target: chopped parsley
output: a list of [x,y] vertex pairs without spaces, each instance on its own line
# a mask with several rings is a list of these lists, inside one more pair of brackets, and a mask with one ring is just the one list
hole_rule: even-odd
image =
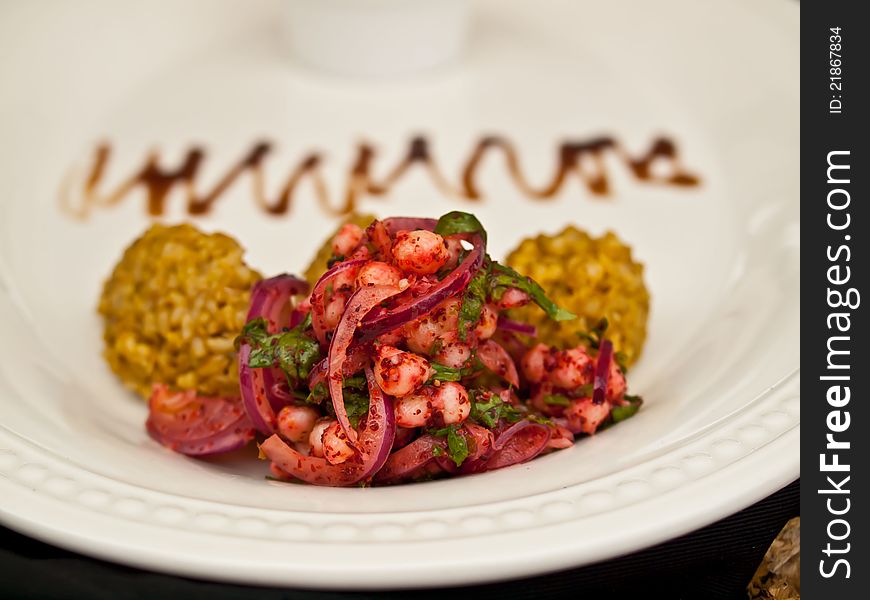
[[625,353],[621,352],[622,351],[618,351],[613,353],[613,358],[616,362],[622,372],[626,372],[627,368],[627,364],[628,358]]
[[[443,428],[431,431],[431,434],[437,437],[447,437],[447,456],[459,467],[469,455],[468,442],[460,430],[461,426],[453,424]],[[433,456],[439,456],[435,452],[433,447]]]
[[473,214],[460,211],[452,211],[441,216],[436,225],[434,232],[442,236],[464,233],[478,233],[486,243],[487,234],[481,223]]
[[571,405],[571,400],[567,397],[563,395],[559,394],[551,394],[543,396],[543,402],[548,405],[553,405],[567,407]]
[[349,420],[354,428],[358,427],[360,419],[368,413],[369,407],[369,397],[367,393],[354,388],[348,388],[344,388],[343,398],[345,407]]
[[280,367],[293,387],[307,379],[313,366],[321,359],[321,352],[317,341],[305,333],[311,324],[311,313],[295,328],[274,334],[269,333],[267,320],[261,317],[248,322],[236,342],[249,344],[251,348],[248,365],[253,368]]
[[498,396],[472,392],[473,399],[471,408],[470,417],[480,424],[490,429],[494,427],[502,420],[513,423],[522,419],[524,415],[518,408],[509,403],[505,402]]
[[[343,402],[352,426],[357,427],[361,418],[369,412],[369,399],[366,380],[363,376],[345,377],[342,384],[343,392]],[[320,382],[313,387],[305,401],[312,404],[319,404],[329,398],[329,392],[325,382]],[[335,417],[334,409],[331,403],[326,403],[322,406],[330,416]]]
[[313,404],[319,404],[329,396],[328,388],[324,382],[318,382],[310,391],[305,400],[306,403]]
[[550,425],[551,421],[547,418],[530,412],[525,406],[515,406],[502,400],[499,396],[476,390],[471,390],[472,402],[470,418],[479,424],[491,429],[497,426],[501,420],[511,424],[525,419],[535,423]]
[[463,294],[459,313],[458,324],[459,339],[464,342],[467,338],[468,329],[474,326],[480,319],[483,307],[486,301],[486,284],[489,273],[489,264],[485,263],[478,271],[471,280]]
[[489,278],[492,298],[499,299],[506,289],[513,287],[527,293],[535,303],[543,309],[550,318],[556,321],[574,320],[577,316],[567,310],[560,307],[548,297],[542,287],[531,278],[522,276],[510,267],[493,262],[491,268],[491,274]]
[[593,393],[594,389],[594,385],[590,383],[590,384],[583,385],[578,387],[573,390],[573,396],[577,398],[587,397],[591,397]]
[[590,331],[577,333],[581,338],[588,342],[589,346],[594,349],[599,349],[601,342],[604,338],[604,335],[609,325],[607,318],[601,318]]
[[614,423],[617,423],[627,419],[637,413],[643,402],[642,398],[640,396],[632,395],[625,395],[624,399],[630,403],[625,406],[616,406],[611,409],[611,417]]
[[463,371],[462,369],[450,367],[436,362],[430,362],[430,365],[434,372],[429,381],[453,381],[451,382],[459,381],[463,375]]

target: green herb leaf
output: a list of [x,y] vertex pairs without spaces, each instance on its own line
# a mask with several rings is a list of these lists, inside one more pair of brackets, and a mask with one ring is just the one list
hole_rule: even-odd
[[462,377],[462,370],[457,368],[449,367],[440,363],[430,362],[430,366],[435,371],[429,381],[453,381],[451,382],[459,381]]
[[594,349],[599,349],[601,342],[604,338],[604,335],[609,325],[607,318],[601,318],[589,332],[582,332],[578,333],[579,336],[588,342],[590,347]]
[[266,320],[261,317],[248,322],[244,327],[240,335],[236,338],[235,343],[237,349],[243,341],[247,343],[251,346],[251,350],[248,365],[254,368],[260,368],[269,367],[274,364],[274,356],[271,348],[272,338],[268,331],[268,325]]
[[594,389],[594,385],[590,383],[590,384],[583,385],[578,387],[573,391],[572,395],[577,398],[587,397],[591,397],[593,393]]
[[543,402],[548,405],[554,405],[566,407],[570,406],[571,400],[567,397],[563,395],[559,394],[552,394],[543,396]]
[[487,233],[477,218],[472,214],[460,211],[452,211],[441,216],[439,219],[434,231],[438,234],[444,236],[462,233],[479,233],[485,242],[487,238]]
[[457,467],[461,465],[467,457],[469,453],[467,441],[464,436],[460,433],[458,426],[454,425],[449,428],[447,436],[448,448],[448,457],[455,463]]
[[638,411],[639,407],[638,405],[628,405],[626,406],[617,406],[612,408],[611,415],[614,423],[617,423],[626,419],[634,415]]
[[616,406],[611,409],[611,417],[614,423],[617,423],[625,420],[636,414],[643,403],[641,396],[625,395],[624,399],[630,403],[625,406]]
[[283,370],[292,388],[307,379],[313,366],[321,359],[320,349],[316,340],[305,333],[311,324],[311,316],[309,312],[304,321],[291,330],[274,334],[269,334],[267,321],[263,318],[255,319],[245,325],[238,340],[249,344],[251,349],[248,365],[253,368],[267,368],[277,365]]
[[463,294],[458,320],[458,327],[459,339],[464,342],[467,338],[468,329],[474,326],[480,319],[483,307],[486,300],[486,284],[489,273],[489,264],[488,260],[483,267],[481,267],[469,283]]
[[554,423],[548,418],[535,414],[530,413],[526,415],[525,414],[524,418],[534,423],[550,426]]
[[613,358],[623,373],[627,371],[627,362],[628,358],[625,353],[621,352],[622,351],[618,351],[614,353]]
[[357,427],[361,418],[368,413],[369,407],[369,395],[354,388],[345,387],[343,395],[344,403],[349,420],[354,427]]
[[[467,457],[469,453],[467,441],[461,432],[461,425],[453,424],[439,429],[430,430],[428,434],[438,437],[447,437],[447,453],[449,458],[459,467]],[[442,455],[433,448],[433,456],[437,456]],[[444,452],[439,447],[438,449],[442,453]]]
[[444,454],[444,450],[439,446],[434,446],[432,449],[432,454],[434,457],[438,457],[443,455]]
[[358,390],[367,390],[367,382],[365,376],[354,376],[352,377],[347,377],[343,378],[342,384],[343,388],[350,388]]
[[498,298],[507,288],[513,287],[525,292],[531,297],[534,302],[543,309],[550,318],[556,321],[574,320],[577,316],[567,310],[560,307],[548,297],[542,287],[531,278],[522,276],[510,267],[493,262],[489,282],[491,288]]
[[497,395],[472,391],[472,403],[470,417],[477,422],[485,427],[492,428],[496,426],[501,419],[513,423],[522,419],[524,415],[517,407],[505,402]]
[[310,391],[305,401],[310,404],[320,404],[324,400],[330,396],[326,384],[322,382],[318,382]]

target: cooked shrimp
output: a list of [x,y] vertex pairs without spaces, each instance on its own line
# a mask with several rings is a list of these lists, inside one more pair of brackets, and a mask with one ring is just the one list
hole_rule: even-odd
[[322,437],[325,431],[330,425],[338,422],[335,420],[325,418],[316,422],[312,429],[308,441],[311,447],[311,455],[318,457],[324,457]]
[[278,432],[287,439],[293,442],[299,442],[308,441],[311,433],[319,416],[318,412],[312,407],[300,406],[286,406],[277,414],[277,420]]
[[379,346],[377,350],[374,365],[374,376],[380,388],[387,394],[397,397],[406,396],[414,391],[428,380],[434,372],[427,360],[419,355],[404,351],[391,346]]
[[449,257],[444,266],[451,269],[458,265],[461,254],[464,249],[461,241],[458,237],[452,236],[446,236],[444,237]]
[[360,245],[346,258],[355,260],[358,259],[368,260],[372,258],[372,253],[370,249],[365,245]]
[[352,267],[335,275],[331,280],[328,287],[334,292],[351,292],[355,289],[358,276],[358,272],[362,271],[360,267]]
[[547,365],[547,377],[554,386],[568,390],[574,389],[580,386],[592,383],[595,363],[582,347],[567,350],[557,351]]
[[358,287],[378,285],[397,285],[403,276],[399,269],[387,263],[379,261],[371,261],[361,267],[357,276],[356,281]]
[[507,288],[497,303],[498,308],[504,310],[523,306],[530,301],[530,296],[525,292],[517,288]]
[[611,406],[607,401],[596,405],[589,396],[580,399],[572,401],[571,406],[565,409],[564,415],[570,425],[576,430],[589,434],[593,434],[610,413]]
[[346,461],[353,456],[355,452],[352,446],[348,442],[348,438],[338,422],[334,421],[325,429],[322,435],[322,442],[323,454],[329,463],[334,464],[340,464]]
[[329,330],[335,329],[340,321],[345,309],[345,306],[350,295],[348,291],[334,291],[325,304],[323,318],[324,326]]
[[429,394],[421,393],[415,393],[399,399],[395,402],[395,412],[396,424],[400,427],[411,428],[422,427],[427,425],[431,419],[433,406]]
[[572,432],[564,426],[558,425],[554,425],[551,437],[547,445],[549,448],[562,449],[567,448],[572,446],[574,442],[574,436]]
[[446,264],[450,257],[446,243],[443,237],[438,234],[424,230],[404,231],[397,234],[391,251],[395,264],[404,271],[421,275],[434,274]]
[[437,351],[441,346],[453,340],[458,327],[458,318],[461,305],[461,299],[452,296],[440,304],[428,314],[405,325],[404,330],[406,342],[410,350],[419,354],[430,354]]
[[363,231],[359,226],[352,223],[346,223],[341,227],[332,240],[332,250],[334,255],[339,256],[347,256],[351,254],[361,242],[363,237]]
[[306,314],[311,312],[312,308],[311,299],[311,295],[305,297],[302,301],[297,304],[296,309],[300,314]]
[[453,382],[442,382],[439,386],[427,385],[416,392],[397,400],[395,409],[397,425],[404,427],[421,427],[429,425],[442,425],[458,424],[464,422],[470,414],[471,404],[467,391],[463,385]]
[[550,349],[546,344],[539,343],[528,350],[523,356],[520,362],[520,365],[524,375],[530,383],[538,383],[542,382],[546,374],[545,363],[550,354]]
[[461,384],[454,382],[445,382],[436,388],[436,392],[433,398],[433,403],[436,409],[441,415],[445,425],[456,424],[464,422],[470,416],[471,404],[467,391]]
[[404,341],[404,335],[401,327],[394,330],[386,332],[377,338],[377,343],[388,346],[396,346],[400,344]]
[[480,319],[476,325],[474,330],[478,339],[483,340],[490,338],[495,334],[497,326],[498,316],[497,308],[489,303],[483,306]]
[[612,402],[623,397],[627,389],[627,385],[624,373],[616,361],[615,360],[611,362],[607,391],[607,399]]
[[466,343],[453,339],[453,341],[449,341],[442,344],[441,348],[433,355],[433,361],[452,368],[463,368],[471,356],[472,350],[470,346]]
[[274,478],[281,480],[292,480],[293,477],[274,463],[270,463],[269,468],[271,473]]

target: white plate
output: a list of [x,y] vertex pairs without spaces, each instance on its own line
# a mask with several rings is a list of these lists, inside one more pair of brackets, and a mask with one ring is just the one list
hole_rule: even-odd
[[[320,77],[287,61],[277,34],[278,2],[20,3],[3,6],[0,57],[3,196],[0,217],[0,511],[4,524],[56,544],[114,561],[191,576],[256,583],[341,588],[445,585],[522,576],[601,560],[677,536],[741,509],[799,476],[799,411],[798,4],[791,2],[480,2],[475,35],[466,63],[411,80],[374,85]],[[703,178],[700,188],[653,185],[630,178],[623,162],[609,154],[605,162],[614,190],[609,199],[595,198],[573,178],[552,201],[530,201],[509,180],[500,158],[489,157],[478,180],[487,197],[474,204],[443,195],[420,168],[407,174],[387,197],[365,198],[360,207],[382,214],[427,214],[470,206],[489,228],[493,256],[500,256],[521,237],[575,222],[597,233],[611,227],[635,246],[654,296],[648,346],[629,379],[648,402],[635,418],[575,446],[524,465],[472,477],[388,488],[330,489],[272,483],[252,454],[200,462],[162,450],[144,433],[145,406],[122,390],[101,361],[100,325],[94,310],[100,284],[123,247],[148,224],[141,193],[77,221],[59,209],[58,194],[67,176],[77,189],[97,141],[109,140],[115,149],[103,185],[114,185],[157,145],[171,165],[192,142],[210,148],[200,184],[207,186],[261,136],[277,145],[264,170],[269,193],[274,195],[299,158],[312,149],[324,151],[323,179],[336,199],[360,138],[376,144],[381,152],[373,168],[380,177],[400,158],[410,134],[427,131],[443,170],[452,182],[472,143],[484,132],[504,133],[518,145],[525,174],[537,185],[550,178],[558,141],[612,133],[637,155],[661,132],[677,140],[684,167]],[[249,180],[239,180],[200,226],[230,231],[248,247],[250,262],[266,272],[300,271],[333,220],[317,207],[310,184],[300,186],[290,215],[267,217],[252,204]],[[183,219],[177,194],[167,220]]]

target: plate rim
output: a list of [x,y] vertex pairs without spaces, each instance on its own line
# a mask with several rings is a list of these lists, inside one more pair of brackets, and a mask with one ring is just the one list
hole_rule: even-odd
[[[376,589],[441,586],[496,581],[575,567],[644,548],[693,530],[752,504],[800,476],[800,459],[796,450],[800,435],[799,396],[800,371],[798,367],[776,389],[743,405],[749,415],[780,414],[762,428],[762,439],[745,433],[742,441],[737,428],[727,436],[720,427],[737,426],[728,414],[710,427],[692,436],[686,445],[644,460],[644,464],[676,457],[693,444],[723,442],[736,438],[746,452],[719,463],[711,451],[711,461],[684,461],[684,471],[699,470],[680,485],[659,492],[606,513],[595,513],[516,531],[496,531],[465,537],[471,545],[518,535],[539,543],[529,532],[582,528],[592,521],[624,517],[643,508],[657,507],[663,517],[650,524],[631,524],[616,532],[606,546],[591,548],[574,540],[539,549],[531,556],[526,550],[498,557],[498,565],[483,571],[478,563],[440,563],[450,571],[439,571],[430,564],[397,569],[382,560],[382,568],[361,572],[357,567],[325,569],[320,565],[271,562],[254,563],[243,554],[260,552],[262,547],[279,544],[293,548],[308,542],[267,540],[210,530],[181,531],[171,536],[136,518],[136,507],[127,493],[103,505],[82,506],[80,502],[71,504],[60,481],[36,448],[35,456],[19,448],[27,448],[27,436],[0,426],[0,491],[6,500],[0,506],[0,522],[15,530],[61,547],[121,564],[197,578],[245,583],[329,589]],[[549,503],[557,516],[566,517],[563,495],[603,479],[624,477],[621,472],[534,496],[542,507]],[[196,557],[196,551],[218,540],[221,548],[236,547],[238,554]],[[784,3],[756,7],[760,11],[792,13],[800,7]],[[340,538],[318,544],[333,551],[347,551],[348,540]],[[478,506],[418,511],[422,514],[485,510]],[[82,526],[89,520],[69,521],[75,510],[103,525],[90,529]],[[407,542],[408,548],[449,543],[457,538]],[[359,541],[359,547],[388,548],[401,547],[394,542]],[[127,540],[116,540],[115,528],[141,532]],[[676,501],[696,500],[683,512],[665,506]],[[385,513],[353,514],[352,518],[383,519]],[[489,503],[503,506],[530,499],[523,498]],[[712,498],[709,489],[713,485],[720,485],[721,492]],[[348,571],[342,578],[328,576],[340,570]],[[17,394],[10,388],[11,394],[2,394],[4,402]],[[4,295],[3,282],[0,271],[0,296]],[[337,513],[327,513],[328,518],[341,518]],[[728,442],[719,451],[727,453]],[[620,493],[638,493],[627,488]],[[75,488],[76,498],[84,490]],[[252,507],[251,511],[269,511]]]
[[[789,451],[799,438],[799,369],[746,407],[737,418],[723,418],[714,429],[703,432],[689,443],[642,463],[658,472],[669,471],[670,482],[649,478],[646,497],[629,501],[612,510],[580,516],[569,514],[572,493],[582,493],[576,503],[590,496],[610,494],[596,501],[638,495],[636,468],[600,478],[611,481],[611,491],[602,490],[598,479],[526,498],[476,506],[412,512],[412,529],[446,514],[452,525],[480,527],[488,510],[495,527],[482,534],[456,538],[396,540],[365,538],[352,544],[341,538],[316,543],[317,552],[300,561],[291,549],[311,548],[311,541],[240,537],[238,528],[250,515],[224,521],[223,527],[203,520],[199,531],[166,529],[168,523],[155,524],[162,499],[151,509],[149,522],[138,518],[148,503],[121,490],[113,499],[110,485],[106,489],[77,486],[76,475],[94,478],[104,483],[113,481],[53,458],[57,465],[47,464],[41,448],[6,428],[0,428],[0,489],[6,498],[17,500],[0,506],[0,520],[15,530],[77,552],[132,566],[193,577],[242,583],[332,589],[381,589],[469,584],[533,575],[602,560],[650,546],[718,520],[752,504],[799,477],[799,455]],[[349,547],[396,552],[455,543],[459,538],[467,541],[464,549],[435,568],[430,562],[406,566],[398,576],[392,564],[373,557],[373,551],[355,566],[366,571],[334,580],[327,577],[317,563],[319,554],[347,552]],[[497,567],[481,571],[479,562],[468,561],[470,546],[490,544],[509,535],[533,546],[554,529],[563,532],[558,541],[535,553],[534,560],[520,552],[500,557]],[[498,528],[505,514],[530,510],[524,504],[537,505],[534,526],[510,531]],[[242,559],[277,545],[287,549],[287,559],[252,565]],[[648,523],[618,529],[603,537],[607,521],[645,514]],[[757,486],[721,486],[722,493],[711,501],[708,485],[750,476]],[[233,554],[196,559],[196,549],[204,544],[236,548]],[[134,535],[119,543],[118,529],[151,530],[151,539]],[[97,528],[68,528],[71,513],[97,524]],[[100,503],[86,504],[81,500],[96,489],[107,497]],[[319,535],[342,523],[340,514],[328,515],[338,522],[316,530]],[[376,523],[384,520],[383,514],[353,515]],[[591,549],[589,531],[608,545]],[[668,503],[679,499],[690,508],[676,512]],[[587,535],[582,539],[564,535],[571,531]],[[191,512],[181,501],[178,508]],[[735,454],[735,443],[744,452]],[[251,509],[252,514],[268,509]],[[69,482],[57,489],[57,482]]]

